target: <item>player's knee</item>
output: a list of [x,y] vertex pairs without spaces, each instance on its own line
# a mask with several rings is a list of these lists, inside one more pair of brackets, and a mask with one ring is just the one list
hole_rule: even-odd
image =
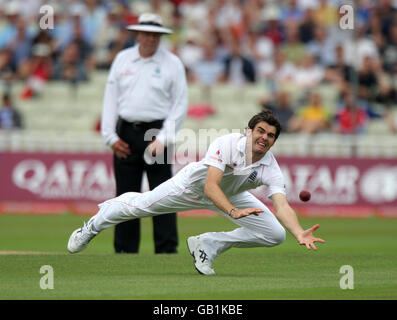
[[275,244],[273,245],[278,245],[282,243],[286,240],[286,233],[285,229],[281,226],[277,227],[279,228],[274,228],[272,232],[272,242]]
[[276,226],[271,229],[271,231],[267,230],[262,234],[259,237],[264,246],[271,247],[279,245],[286,240],[286,232],[284,228],[280,225],[281,226]]

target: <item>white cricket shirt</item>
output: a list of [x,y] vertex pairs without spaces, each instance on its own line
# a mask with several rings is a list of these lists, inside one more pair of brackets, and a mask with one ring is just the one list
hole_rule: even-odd
[[148,122],[165,119],[162,129],[157,137],[163,144],[175,142],[176,134],[181,127],[186,116],[188,101],[188,92],[184,65],[177,56],[159,47],[155,54],[148,58],[142,58],[138,51],[139,44],[131,48],[125,49],[119,52],[112,63],[107,80],[104,97],[101,125],[101,132],[106,144],[113,145],[119,138],[116,133],[116,124],[119,116],[129,122],[137,121]]
[[261,160],[247,166],[246,163],[246,153],[245,148],[247,139],[245,135],[238,133],[233,133],[218,138],[210,145],[205,157],[201,161],[190,164],[181,170],[176,177],[175,182],[184,187],[192,188],[197,193],[204,194],[204,187],[208,170],[208,166],[213,166],[218,168],[224,172],[220,187],[227,197],[264,185],[268,187],[268,197],[276,193],[286,194],[284,179],[280,168],[273,154],[269,150]]

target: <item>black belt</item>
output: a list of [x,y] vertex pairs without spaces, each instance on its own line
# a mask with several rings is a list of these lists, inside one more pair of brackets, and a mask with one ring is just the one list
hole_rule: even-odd
[[128,126],[132,128],[136,131],[147,131],[147,130],[155,128],[156,129],[161,129],[163,124],[164,120],[157,120],[150,122],[146,122],[138,121],[130,122],[125,120],[121,118],[119,118],[119,120],[123,126]]

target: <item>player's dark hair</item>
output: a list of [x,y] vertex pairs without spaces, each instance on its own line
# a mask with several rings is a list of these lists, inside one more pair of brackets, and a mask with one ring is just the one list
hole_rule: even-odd
[[276,132],[275,137],[277,139],[279,135],[282,130],[282,127],[280,122],[278,118],[274,115],[272,111],[271,111],[267,109],[263,111],[262,111],[251,118],[248,124],[248,126],[252,131],[258,123],[263,121],[270,125],[275,127],[276,128]]

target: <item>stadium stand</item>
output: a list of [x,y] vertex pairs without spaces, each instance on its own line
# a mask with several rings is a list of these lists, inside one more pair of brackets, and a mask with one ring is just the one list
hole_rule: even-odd
[[[0,131],[0,151],[27,151],[106,152],[110,150],[104,145],[100,134],[94,129],[101,113],[103,91],[106,79],[106,72],[96,72],[92,77],[91,81],[80,85],[76,92],[72,91],[70,87],[54,82],[50,83],[39,99],[18,102],[18,108],[24,114],[25,130]],[[367,134],[348,136],[327,132],[311,136],[300,134],[290,134],[284,133],[274,148],[275,153],[285,155],[337,156],[348,157],[356,156],[363,157],[397,157],[397,141],[383,121],[378,119],[372,121]],[[213,102],[216,112],[199,121],[191,117],[186,118],[184,129],[190,129],[196,132],[207,129],[204,133],[209,135],[211,140],[225,132],[234,130],[242,132],[252,114],[260,110],[258,99],[266,90],[263,84],[259,84],[247,87],[241,95],[237,95],[233,87],[226,84],[221,84],[213,88]],[[201,101],[200,86],[192,84],[189,88],[189,97],[190,105]],[[326,105],[331,108],[335,99],[335,93],[332,89],[320,88],[326,101]],[[179,142],[183,143],[184,136],[180,136]]]
[[[396,93],[397,80],[394,55],[397,36],[396,3],[392,1],[358,1],[356,9],[356,29],[351,32],[339,29],[337,21],[339,1],[267,1],[263,0],[227,1],[156,1],[152,3],[143,1],[49,1],[55,12],[55,29],[50,38],[31,38],[42,44],[46,43],[51,48],[55,66],[73,36],[72,30],[79,30],[79,36],[84,38],[84,54],[89,57],[82,62],[88,81],[53,79],[42,82],[35,95],[22,99],[20,94],[26,86],[26,65],[33,64],[33,51],[37,55],[44,55],[48,50],[38,52],[31,43],[31,50],[25,50],[28,45],[24,39],[17,38],[16,27],[29,33],[39,16],[38,10],[44,2],[39,0],[29,1],[29,8],[22,5],[22,1],[0,1],[0,17],[4,18],[0,27],[0,82],[3,90],[10,90],[17,108],[23,116],[24,130],[0,130],[0,151],[32,151],[109,152],[98,132],[98,124],[101,114],[103,92],[111,58],[120,49],[131,44],[122,30],[126,24],[135,22],[140,12],[153,10],[162,14],[166,25],[175,29],[174,36],[164,39],[164,44],[185,59],[188,76],[191,71],[190,66],[199,61],[201,44],[214,45],[219,63],[227,54],[229,45],[238,43],[246,56],[258,65],[255,84],[222,79],[212,86],[210,100],[201,84],[189,77],[189,106],[208,105],[214,111],[199,117],[188,116],[183,127],[197,132],[206,128],[212,139],[228,130],[244,130],[248,118],[260,110],[259,100],[265,96],[272,98],[277,90],[287,90],[295,104],[297,113],[311,90],[320,93],[324,105],[333,116],[340,106],[340,98],[345,92],[347,84],[353,87],[362,81],[367,86],[373,80],[375,93],[364,93],[373,108],[380,116],[370,118],[365,133],[349,136],[335,133],[332,129],[308,136],[300,133],[283,134],[273,151],[283,155],[300,155],[359,157],[397,157],[397,140],[382,116],[387,105],[397,120]],[[332,55],[327,49],[334,38],[343,43],[343,48],[347,53],[356,44],[358,57],[363,58],[369,55],[381,64],[374,64],[376,80],[367,75],[357,83],[352,82],[352,74],[345,74],[347,82],[340,80],[341,74],[326,77],[312,88],[308,81],[303,88],[299,83],[283,80],[272,60],[278,56],[277,46],[284,44],[286,31],[298,30],[298,43],[317,57],[317,64],[313,70],[301,63],[293,67],[300,75],[317,76],[329,71],[324,61],[332,60]],[[326,45],[322,46],[320,42],[314,42],[314,32],[320,24],[326,32]],[[358,62],[351,53],[344,63],[358,70]],[[6,61],[26,58],[27,64],[14,65]],[[205,27],[201,22],[205,16],[212,20]],[[92,67],[91,54],[98,60],[96,67]],[[52,48],[51,37],[55,42],[56,49]],[[83,29],[75,28],[81,21]],[[198,150],[206,150],[203,146],[197,145]],[[10,81],[10,72],[14,74],[14,80]],[[97,34],[86,32],[95,29]],[[235,81],[241,84],[236,88]]]

